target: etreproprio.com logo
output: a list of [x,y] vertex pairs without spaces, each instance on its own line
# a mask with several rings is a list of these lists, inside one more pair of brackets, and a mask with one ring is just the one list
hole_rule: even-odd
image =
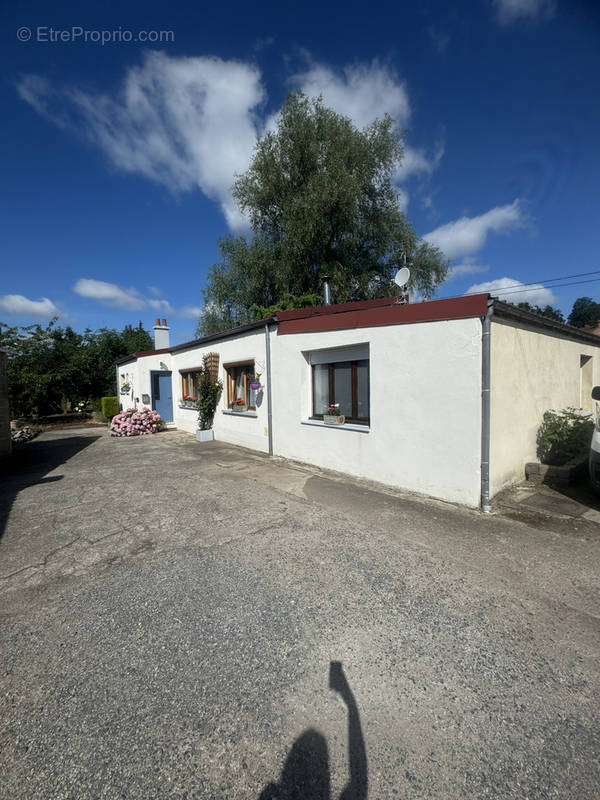
[[16,35],[17,39],[22,42],[34,41],[40,43],[92,43],[101,45],[125,43],[159,43],[174,42],[174,31],[160,30],[148,30],[132,31],[128,29],[117,28],[108,30],[86,29],[81,26],[74,26],[64,29],[57,29],[50,26],[38,26],[34,28],[24,26],[17,28]]

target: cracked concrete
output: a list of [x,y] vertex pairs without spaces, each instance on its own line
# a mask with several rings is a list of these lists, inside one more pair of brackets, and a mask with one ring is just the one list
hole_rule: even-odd
[[[600,527],[585,517],[548,519],[531,509],[517,521],[497,515],[486,516],[213,442],[205,445],[178,431],[131,439],[112,439],[93,428],[49,432],[18,451],[14,472],[2,478],[0,572],[2,674],[0,702],[0,798],[217,798],[312,797],[305,780],[321,768],[336,799],[348,781],[359,740],[367,751],[362,775],[349,796],[379,798],[579,798],[595,796],[599,783]],[[330,664],[341,660],[351,695],[329,688]],[[308,741],[314,744],[307,763],[292,759]],[[360,726],[348,738],[353,696]],[[286,782],[290,775],[303,788],[294,796]]]

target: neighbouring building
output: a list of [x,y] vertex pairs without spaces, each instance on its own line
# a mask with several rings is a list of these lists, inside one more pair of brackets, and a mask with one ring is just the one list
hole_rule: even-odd
[[[490,497],[524,476],[524,464],[536,458],[536,433],[545,410],[571,406],[592,409],[591,388],[600,381],[600,336],[568,326],[481,294],[414,304],[402,304],[392,298],[280,312],[273,318],[176,346],[169,346],[167,320],[155,320],[156,350],[137,353],[117,363],[117,375],[122,407],[149,405],[178,428],[192,434],[196,431],[195,384],[206,353],[217,353],[224,387],[214,422],[215,439],[473,507],[488,507]],[[346,420],[341,426],[325,425],[322,406],[338,402]],[[259,373],[260,388],[251,389],[251,378]]]

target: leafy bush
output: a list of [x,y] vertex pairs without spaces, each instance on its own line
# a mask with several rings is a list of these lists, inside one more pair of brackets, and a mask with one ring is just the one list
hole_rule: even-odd
[[146,407],[139,411],[134,408],[130,408],[115,415],[112,420],[110,427],[110,435],[115,437],[132,436],[151,434],[158,432],[163,428],[165,424],[160,417],[159,413]]
[[557,412],[551,410],[544,412],[543,421],[537,433],[537,455],[541,462],[545,464],[560,466],[577,457],[584,454],[589,448],[595,422],[591,418],[582,417],[575,408],[567,408]]
[[204,369],[199,378],[198,385],[198,399],[197,403],[198,411],[198,424],[200,430],[209,430],[212,426],[218,400],[222,387],[221,380],[213,381],[208,370]]
[[101,409],[103,416],[110,420],[119,413],[119,402],[118,397],[112,397],[102,397],[101,402]]

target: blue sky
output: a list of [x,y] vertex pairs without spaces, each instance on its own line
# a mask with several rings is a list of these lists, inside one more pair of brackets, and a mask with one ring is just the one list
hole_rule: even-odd
[[[0,321],[27,325],[60,314],[62,322],[78,329],[142,322],[150,329],[156,316],[167,317],[175,343],[193,337],[208,268],[217,259],[217,238],[244,225],[229,195],[233,177],[248,165],[254,142],[272,122],[289,89],[300,88],[353,119],[359,127],[389,112],[406,131],[406,158],[396,178],[400,200],[420,235],[439,245],[453,261],[449,280],[437,290],[440,297],[539,281],[538,289],[503,297],[555,304],[567,314],[576,296],[599,298],[600,282],[552,288],[558,277],[600,271],[598,210],[600,109],[600,14],[595,3],[560,0],[476,0],[423,3],[190,4],[186,3],[7,3],[0,13],[2,36],[2,172]],[[164,41],[134,41],[146,34]]]

